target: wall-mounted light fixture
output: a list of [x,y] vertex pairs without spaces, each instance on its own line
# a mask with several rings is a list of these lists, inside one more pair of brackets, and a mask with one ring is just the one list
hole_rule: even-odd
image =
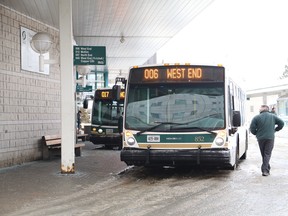
[[86,77],[86,75],[90,73],[91,71],[91,67],[88,65],[78,65],[77,67],[77,71],[81,76],[77,81],[76,79],[76,83],[77,83],[83,86],[84,87],[86,87],[87,82]]
[[44,55],[42,54],[48,53],[51,48],[53,43],[52,36],[49,34],[45,32],[39,32],[33,36],[30,42],[31,48],[36,52],[40,54],[39,57],[39,69],[42,73],[44,70],[44,64],[55,64],[59,62],[56,60],[49,60],[44,59]]

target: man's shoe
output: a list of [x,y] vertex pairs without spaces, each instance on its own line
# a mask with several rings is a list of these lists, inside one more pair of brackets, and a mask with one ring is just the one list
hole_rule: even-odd
[[269,176],[269,173],[265,172],[261,174],[263,175],[261,176]]

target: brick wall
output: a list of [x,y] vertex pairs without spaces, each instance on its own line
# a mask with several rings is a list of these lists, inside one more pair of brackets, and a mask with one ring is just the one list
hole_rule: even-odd
[[59,65],[50,65],[50,73],[47,75],[21,70],[20,27],[25,27],[36,32],[44,31],[50,33],[53,37],[54,44],[50,54],[51,59],[56,58],[59,54],[56,48],[56,44],[59,43],[59,31],[22,14],[0,5],[0,101],[0,167],[5,167],[42,158],[42,152],[41,137],[46,134],[51,134],[60,133],[61,122],[60,107],[60,72]]

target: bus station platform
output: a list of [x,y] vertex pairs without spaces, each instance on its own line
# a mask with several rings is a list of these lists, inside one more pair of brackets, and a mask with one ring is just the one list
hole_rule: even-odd
[[69,196],[69,194],[74,193],[111,177],[116,177],[119,173],[127,168],[127,166],[124,162],[120,161],[120,150],[109,150],[105,149],[100,145],[95,145],[89,141],[85,141],[85,146],[82,150],[82,156],[78,157],[75,157],[75,174],[61,174],[61,157],[50,160],[41,160],[23,164],[7,168],[0,169],[0,216],[9,215],[36,200],[54,199],[61,196]]
[[[0,169],[0,215],[3,216],[18,215],[14,213],[21,209],[30,205],[34,202],[41,200],[48,200],[59,199],[59,197],[65,197],[76,193],[89,187],[108,180],[111,178],[117,178],[121,172],[125,171],[128,167],[124,162],[120,161],[120,150],[109,150],[100,145],[95,145],[89,141],[85,141],[85,146],[82,150],[82,157],[75,157],[75,174],[61,174],[61,159],[57,158],[50,160],[41,160],[23,164],[7,168]],[[285,128],[276,133],[276,138],[284,139],[284,141],[288,140],[288,127],[284,127]],[[255,141],[255,136],[251,135],[251,136]]]

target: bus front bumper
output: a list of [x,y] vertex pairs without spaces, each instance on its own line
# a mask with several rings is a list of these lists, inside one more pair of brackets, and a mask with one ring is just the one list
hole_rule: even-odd
[[120,158],[121,156],[121,161],[124,161],[127,165],[144,166],[165,165],[169,166],[180,165],[199,165],[226,166],[231,166],[230,161],[230,151],[227,149],[164,149],[166,150],[158,149],[142,149],[128,148],[126,147],[121,150]]
[[92,134],[91,133],[89,141],[90,140],[93,144],[103,144],[107,146],[118,146],[122,145],[121,140],[122,142],[122,137],[120,135],[110,136],[101,136]]

